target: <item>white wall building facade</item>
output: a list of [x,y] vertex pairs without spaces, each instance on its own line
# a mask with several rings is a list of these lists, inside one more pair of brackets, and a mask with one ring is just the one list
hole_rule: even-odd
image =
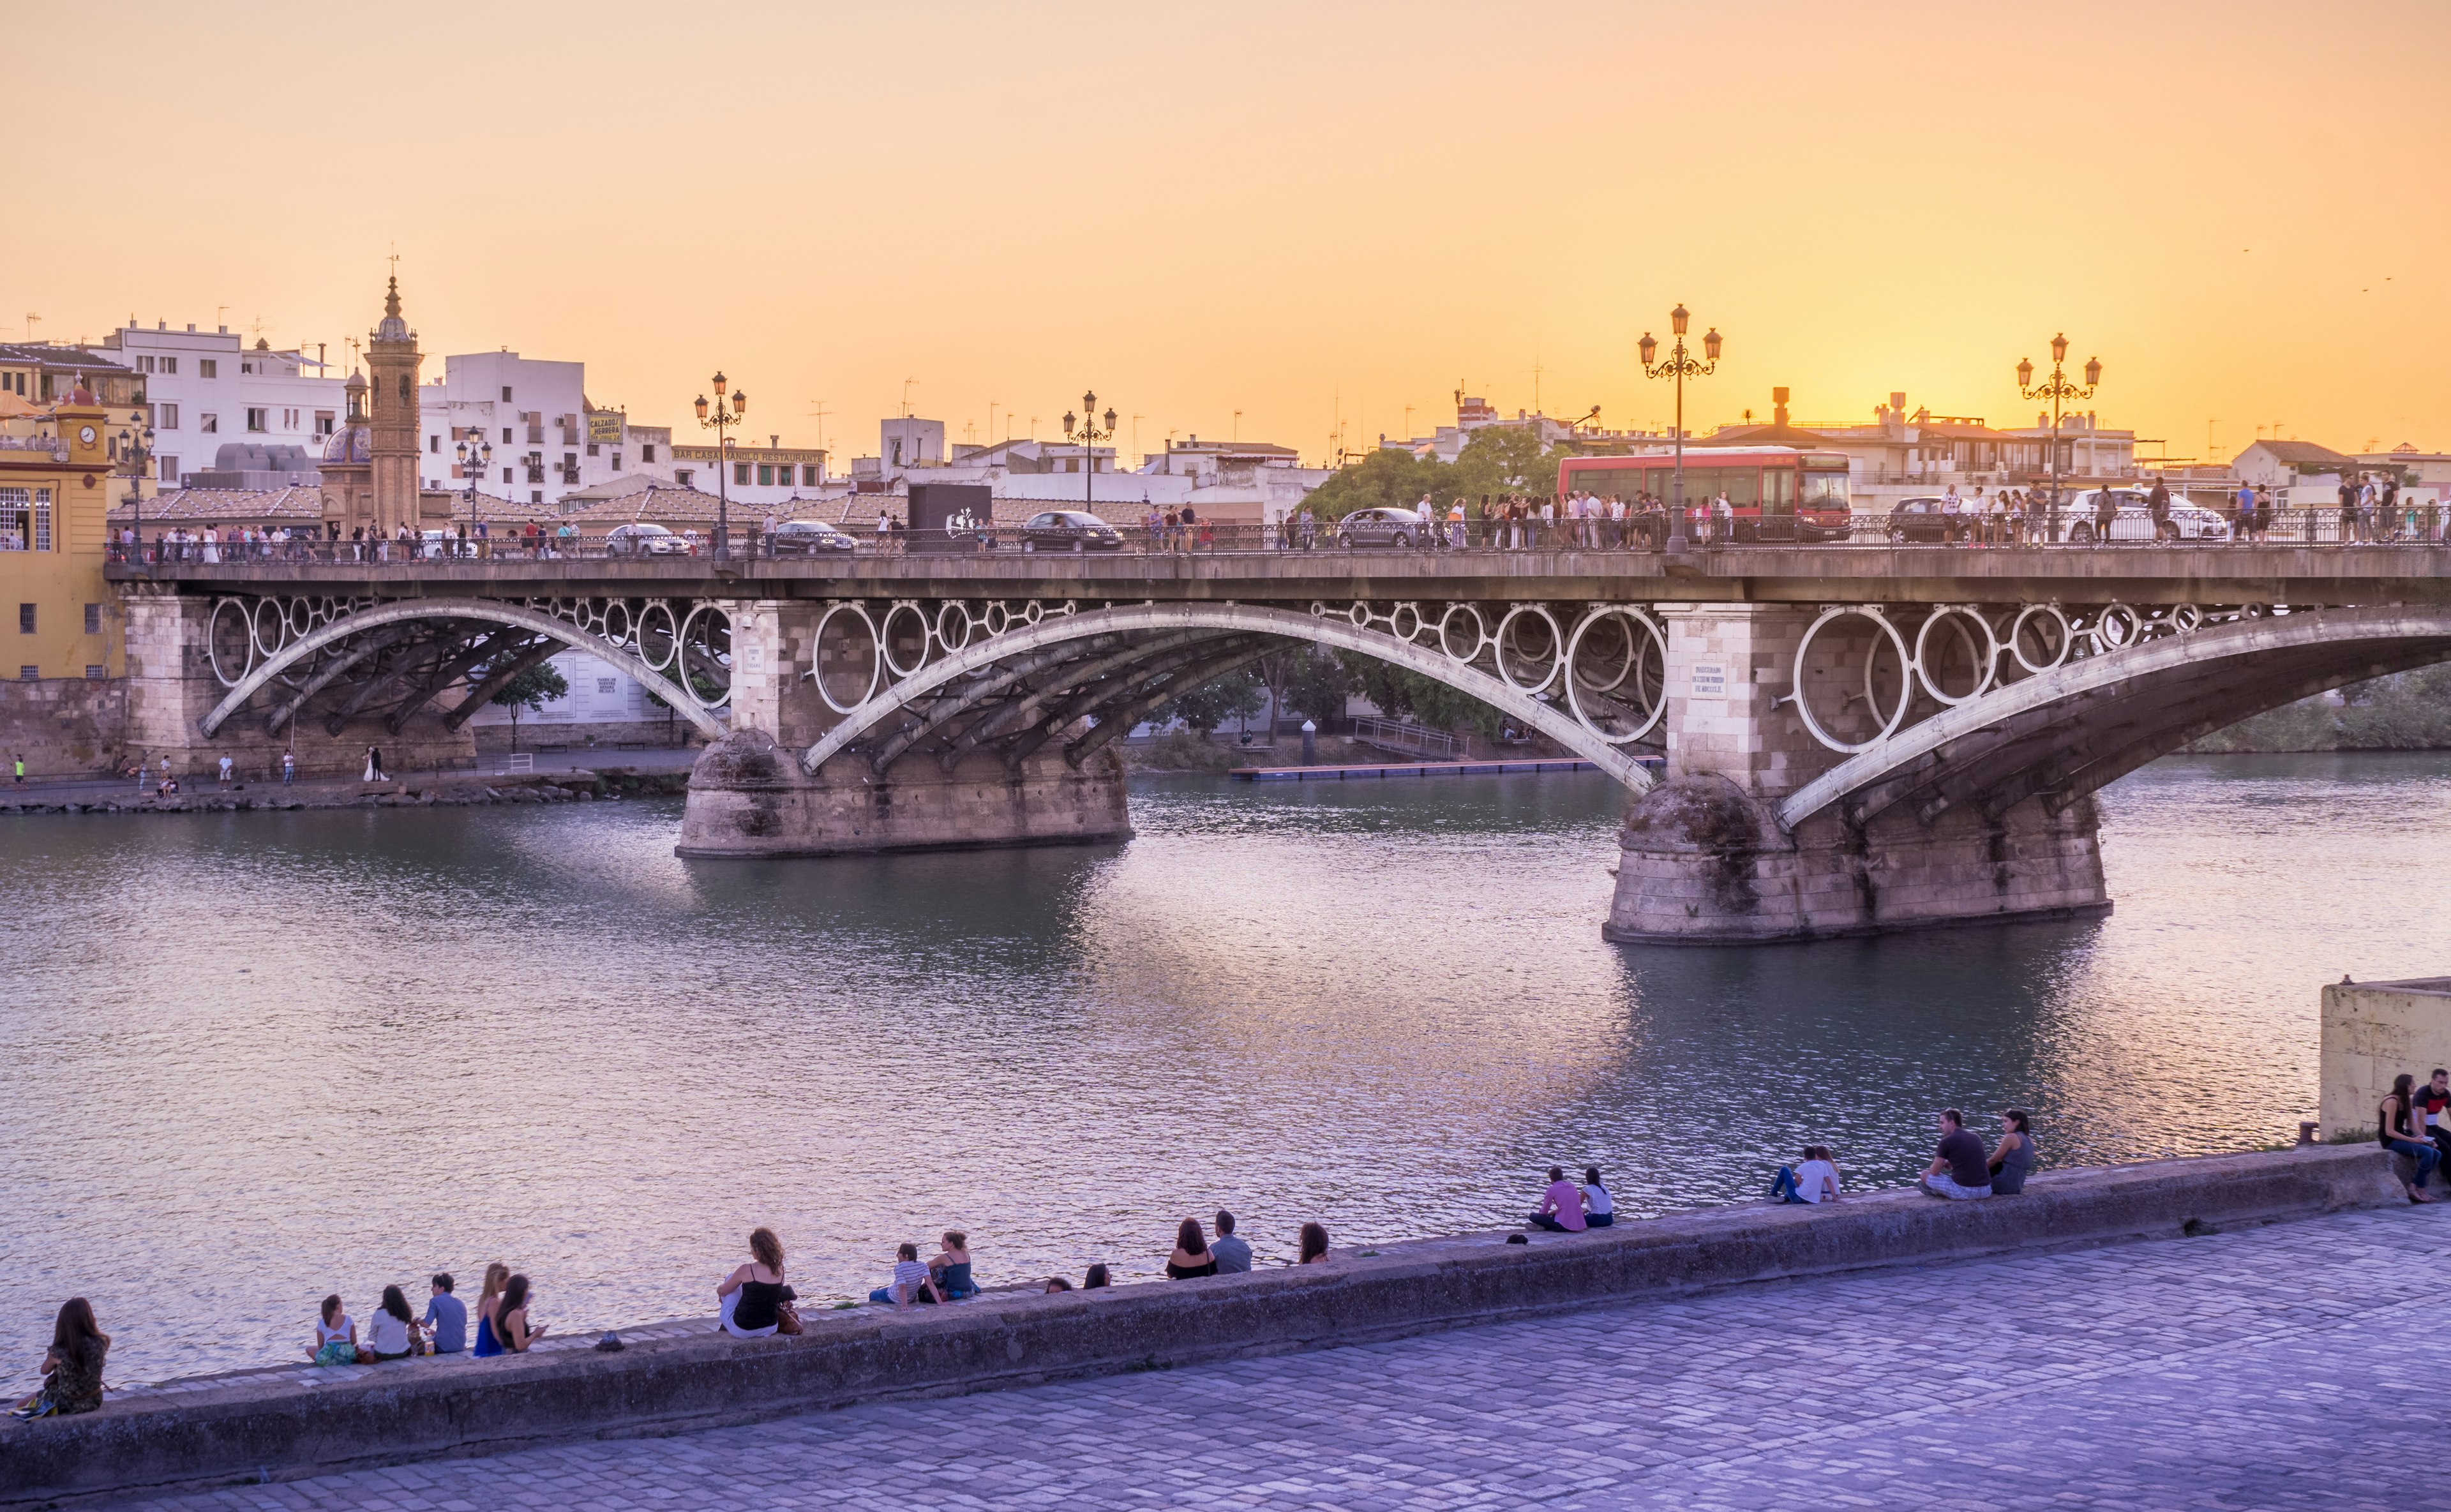
[[177,331],[161,322],[151,328],[131,324],[106,336],[103,344],[141,377],[154,431],[154,473],[163,484],[177,487],[187,473],[212,468],[222,445],[296,446],[316,457],[344,414],[342,379],[324,376],[317,362],[297,351],[274,349],[260,339],[253,346],[225,326],[206,334],[191,324]]
[[[633,473],[673,479],[673,450],[669,426],[632,426],[622,411],[592,409],[586,397],[583,363],[528,359],[506,351],[445,356],[442,373],[421,387],[421,481],[425,488],[461,492],[472,486],[495,498],[536,505],[557,505],[565,494]],[[482,469],[461,467],[460,445],[480,441],[492,449]]]

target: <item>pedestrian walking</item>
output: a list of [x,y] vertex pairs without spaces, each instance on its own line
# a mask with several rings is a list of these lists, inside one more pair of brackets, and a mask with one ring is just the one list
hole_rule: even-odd
[[21,788],[26,785],[26,765],[22,752],[14,753],[12,781],[12,785]]
[[282,780],[284,785],[293,785],[296,767],[294,751],[284,751],[282,760]]
[[223,792],[229,788],[232,779],[233,758],[225,753],[218,759],[218,785]]
[[147,787],[149,769],[149,754],[140,753],[140,759],[135,775],[137,795],[142,796]]
[[363,780],[366,782],[384,782],[388,780],[382,768],[379,747],[370,745],[366,752],[364,772]]

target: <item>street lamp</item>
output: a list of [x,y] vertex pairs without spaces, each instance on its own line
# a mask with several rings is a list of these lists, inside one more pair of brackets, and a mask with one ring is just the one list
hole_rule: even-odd
[[1685,341],[1690,314],[1680,304],[1670,312],[1675,344],[1667,362],[1654,363],[1659,345],[1648,331],[1638,342],[1639,356],[1647,378],[1673,378],[1676,386],[1675,467],[1667,552],[1671,557],[1683,556],[1689,549],[1685,520],[1682,460],[1683,449],[1682,389],[1686,379],[1711,375],[1721,353],[1722,339],[1714,326],[1703,337],[1705,360],[1697,362],[1689,355]]
[[117,438],[120,456],[128,466],[130,488],[128,499],[131,508],[130,548],[127,559],[132,565],[140,560],[142,554],[141,488],[144,469],[149,461],[156,433],[148,423],[137,430],[122,429]]
[[481,432],[471,427],[468,438],[457,442],[456,451],[466,482],[472,526],[477,526],[480,539],[483,539],[482,521],[478,512],[478,501],[483,496],[478,485],[480,475],[489,468],[493,446],[484,440]]
[[1094,513],[1094,442],[1115,436],[1118,420],[1117,412],[1110,406],[1103,414],[1104,429],[1098,428],[1099,415],[1095,412],[1096,397],[1093,391],[1085,391],[1083,398],[1083,414],[1077,417],[1069,410],[1062,419],[1067,440],[1077,440],[1083,448],[1085,470],[1088,480],[1085,485],[1085,508]]
[[2058,444],[2064,402],[2090,399],[2101,378],[2102,366],[2098,359],[2089,359],[2084,369],[2085,383],[2081,388],[2066,376],[2063,366],[2069,344],[2064,333],[2055,335],[2050,344],[2053,364],[2049,377],[2043,384],[2030,386],[2034,369],[2030,360],[2022,360],[2015,370],[2022,396],[2030,402],[2048,398],[2052,403],[2049,445],[2051,480],[2048,540],[2056,542],[2059,533],[2061,454]]
[[701,426],[717,431],[718,468],[718,512],[713,553],[716,561],[729,560],[728,531],[728,473],[730,462],[725,431],[744,422],[746,395],[737,390],[732,391],[728,409],[725,403],[726,377],[719,369],[712,379],[715,396],[710,416],[710,401],[702,394],[694,403]]

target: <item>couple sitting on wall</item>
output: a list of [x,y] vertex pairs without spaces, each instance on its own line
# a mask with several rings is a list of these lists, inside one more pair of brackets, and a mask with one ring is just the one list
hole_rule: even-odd
[[1962,1112],[1952,1108],[1939,1114],[1941,1135],[1936,1154],[1918,1184],[1926,1194],[1954,1201],[2019,1194],[2035,1160],[2035,1146],[2030,1130],[2030,1113],[2015,1107],[2001,1113],[2002,1135],[1997,1148],[1987,1155],[1980,1136],[1964,1128]]

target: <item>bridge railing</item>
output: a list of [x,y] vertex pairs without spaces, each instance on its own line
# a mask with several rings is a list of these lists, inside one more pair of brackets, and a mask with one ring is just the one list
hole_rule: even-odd
[[[840,531],[828,536],[735,529],[729,545],[738,559],[819,561],[891,555],[943,557],[1040,553],[1146,557],[1334,551],[1426,554],[1586,551],[1655,554],[1666,544],[1666,520],[1657,513],[1624,520],[1472,520],[1436,527],[1298,518],[1272,524],[1193,522],[1039,530],[1011,525],[948,531]],[[2065,507],[2055,520],[2044,515],[1853,512],[1845,522],[1695,516],[1687,534],[1695,547],[1750,549],[1923,546],[1967,549],[2010,546],[2240,545],[2340,546],[2442,544],[2451,509],[2426,502],[2382,513],[2314,509],[2259,511],[2242,524],[2236,514],[2190,509],[2160,523],[2132,509],[2108,520]],[[412,568],[446,562],[579,560],[657,561],[714,556],[712,532],[607,538],[546,533],[370,540],[247,536],[172,529],[131,543],[121,533],[108,546],[111,562],[143,566],[283,563]]]

